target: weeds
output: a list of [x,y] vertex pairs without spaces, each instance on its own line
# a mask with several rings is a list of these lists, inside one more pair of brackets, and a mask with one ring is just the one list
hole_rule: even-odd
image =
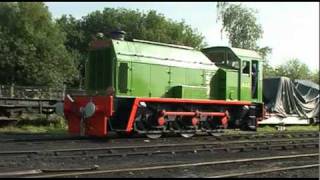
[[[311,125],[285,125],[285,130],[284,130],[285,132],[292,131],[319,131],[319,124],[315,124]],[[278,130],[277,131],[277,127],[276,125],[272,126],[268,125],[259,125],[259,127],[257,131],[258,132],[277,132]]]
[[67,133],[67,125],[65,119],[59,116],[55,115],[49,115],[51,116],[47,117],[44,115],[23,114],[15,125],[12,125],[0,128],[0,133],[42,133],[59,134],[63,134]]

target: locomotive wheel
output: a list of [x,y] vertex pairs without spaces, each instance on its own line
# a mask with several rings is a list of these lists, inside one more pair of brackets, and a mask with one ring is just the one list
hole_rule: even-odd
[[146,136],[151,139],[157,139],[161,137],[163,135],[160,133],[147,133]]
[[196,134],[192,132],[188,132],[190,133],[180,133],[181,136],[185,138],[189,138],[194,136]]

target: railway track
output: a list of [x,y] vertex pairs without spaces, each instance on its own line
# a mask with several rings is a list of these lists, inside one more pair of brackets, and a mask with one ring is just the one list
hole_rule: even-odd
[[[171,170],[180,170],[184,168],[192,168],[217,166],[226,165],[233,165],[237,166],[240,164],[247,163],[251,164],[256,163],[261,163],[263,164],[267,162],[280,161],[290,160],[297,161],[298,159],[319,157],[319,153],[313,153],[311,154],[300,154],[281,156],[261,157],[255,158],[237,159],[217,161],[212,161],[193,163],[172,164],[157,166],[148,166],[132,168],[103,169],[99,169],[99,167],[95,167],[78,169],[36,169],[25,171],[8,172],[4,173],[0,173],[0,177],[17,177],[40,178],[65,177],[77,177],[95,175],[99,175],[108,176],[116,174],[124,174],[129,172],[132,173],[138,172],[147,174],[153,171]],[[233,177],[263,173],[288,170],[310,168],[319,167],[319,164],[309,164],[307,165],[294,166],[268,169],[264,170],[247,172],[226,174],[220,174],[209,177]]]
[[[267,154],[293,152],[300,152],[309,149],[308,153],[313,153],[319,146],[319,136],[318,132],[294,134],[290,133],[272,135],[268,134],[245,135],[244,137],[238,135],[227,139],[221,138],[220,140],[210,136],[205,137],[201,136],[188,139],[172,137],[154,140],[150,140],[150,142],[142,144],[136,143],[125,143],[125,140],[118,144],[112,143],[96,143],[99,147],[87,148],[64,148],[46,149],[19,151],[0,151],[0,164],[3,168],[7,164],[18,164],[13,167],[19,172],[14,172],[0,173],[0,177],[10,177],[15,176],[20,177],[28,177],[31,175],[55,177],[55,175],[68,177],[70,173],[81,174],[73,176],[83,176],[92,175],[96,176],[93,172],[97,172],[97,177],[104,171],[108,171],[117,166],[113,166],[109,163],[103,166],[104,162],[115,162],[115,160],[124,161],[136,161],[138,159],[144,159],[148,161],[150,158],[159,160],[164,159],[179,159],[186,156],[192,157],[206,156],[210,155],[211,157],[225,155],[223,156],[238,158],[238,154]],[[20,169],[25,168],[24,163],[30,161],[34,162],[33,164],[39,163],[50,164],[50,166],[35,165],[31,166],[36,169],[21,171]],[[83,161],[89,162],[84,165],[90,167],[81,167],[81,165],[73,166],[72,163],[83,163]],[[251,174],[240,174],[244,172],[236,172],[232,174],[236,177],[249,175]],[[72,164],[60,166],[61,162],[67,162]],[[123,163],[117,167],[121,169],[127,166]],[[99,159],[99,165],[103,165],[101,169],[99,166],[90,166],[96,164]],[[145,138],[138,138],[137,140],[142,142],[146,140]],[[62,144],[67,144],[70,142],[62,139]],[[254,176],[254,172],[260,173],[256,170],[245,173],[252,173]],[[298,167],[307,164],[299,164],[294,168],[300,168]],[[66,169],[53,169],[51,168],[63,167]],[[110,172],[106,174],[117,174],[117,172]],[[281,172],[281,168],[287,167],[279,167],[277,171]],[[32,145],[38,141],[30,141]],[[56,145],[55,140],[49,141]],[[79,141],[80,145],[84,140],[83,139]],[[9,167],[4,170],[13,170]],[[307,166],[304,168],[315,168]],[[6,146],[6,142],[1,145]],[[209,160],[205,158],[201,161]],[[16,144],[14,142],[7,144]],[[215,177],[220,174],[214,174]]]
[[[305,133],[293,134],[289,133],[278,135],[266,134],[255,136],[250,136],[246,135],[243,137],[238,135],[234,136],[233,135],[222,137],[218,139],[210,136],[187,139],[174,137],[154,140],[150,141],[146,141],[146,139],[137,139],[131,143],[127,142],[126,139],[121,139],[122,141],[109,141],[93,139],[79,139],[71,138],[67,140],[60,138],[58,141],[55,137],[48,145],[47,141],[29,141],[30,143],[19,142],[1,143],[4,148],[0,152],[0,157],[8,156],[35,155],[49,155],[60,156],[69,154],[74,155],[93,155],[100,153],[111,156],[123,156],[134,154],[142,150],[147,151],[152,154],[161,153],[165,153],[165,149],[167,151],[175,150],[179,153],[179,149],[183,151],[203,151],[212,148],[232,146],[238,145],[244,147],[247,151],[250,147],[259,149],[260,145],[263,149],[263,145],[275,145],[282,142],[287,143],[291,143],[293,147],[297,142],[297,141],[306,143],[313,141],[317,141],[319,138],[319,133],[312,133]],[[68,146],[72,148],[58,149],[55,147]],[[12,151],[12,149],[24,149],[26,150]],[[89,148],[82,148],[87,147]]]
[[[252,139],[256,139],[279,138],[292,138],[315,137],[319,137],[319,131],[311,131],[303,132],[299,131],[297,132],[291,132],[269,133],[258,133],[256,132],[252,133],[248,133],[226,134],[223,133],[216,136],[200,135],[190,138],[186,138],[187,141],[193,140],[193,139],[201,141],[202,140],[216,140],[220,141],[229,140]],[[96,138],[90,137],[68,136],[62,136],[54,137],[50,136],[52,137],[30,138],[6,139],[7,138],[0,139],[0,144],[5,143],[28,142],[54,142],[63,141],[61,142],[70,141],[83,141],[87,140],[90,141],[94,140],[101,141],[109,141],[112,143],[124,141],[122,142],[136,142],[142,140],[142,141],[151,139],[139,136],[131,138],[127,138],[115,136],[111,136],[111,138]],[[169,136],[164,138],[156,139],[152,139],[153,142],[163,142],[169,140],[180,140],[185,138],[174,136]]]
[[[256,141],[260,140],[266,143],[274,141],[286,140],[302,138],[319,138],[319,132],[300,133],[295,134],[293,133],[275,134],[255,134],[240,136],[242,135],[224,135],[220,137],[204,136],[194,137],[187,139],[180,137],[171,137],[152,140],[144,138],[126,139],[92,139],[72,137],[65,139],[63,137],[55,138],[50,138],[50,140],[37,141],[33,139],[29,141],[12,141],[0,142],[1,146],[3,147],[0,151],[0,156],[6,152],[11,152],[11,155],[22,153],[32,155],[43,154],[45,153],[40,153],[46,151],[47,154],[54,154],[55,150],[59,154],[57,147],[63,147],[71,152],[73,148],[74,151],[84,155],[91,150],[97,152],[102,151],[109,152],[107,151],[114,152],[125,151],[127,146],[132,146],[137,148],[131,148],[133,152],[135,152],[146,147],[148,150],[153,148],[145,146],[153,146],[162,150],[167,147],[174,146],[179,147],[182,145],[192,147],[190,146],[206,147],[221,143],[228,144],[228,142],[238,143],[242,142],[245,146],[246,141],[249,145],[251,141]],[[15,152],[12,150],[20,150]]]
[[309,165],[293,166],[281,168],[275,168],[263,170],[258,171],[254,171],[242,173],[236,173],[220,175],[205,177],[208,178],[224,178],[235,177],[239,177],[249,175],[256,175],[266,173],[270,173],[282,171],[294,170],[298,170],[310,168],[315,168],[320,166],[320,164],[307,164]]
[[159,144],[127,146],[102,147],[94,148],[59,149],[47,150],[10,151],[4,151],[0,152],[0,162],[13,158],[17,160],[27,158],[46,158],[55,159],[81,157],[93,158],[110,157],[120,157],[137,156],[141,155],[148,156],[166,154],[179,154],[209,152],[215,153],[224,152],[238,152],[249,151],[272,150],[282,150],[312,147],[310,148],[319,147],[319,142],[318,138],[300,138],[296,139],[284,139],[252,140],[217,142],[184,143],[164,144]]

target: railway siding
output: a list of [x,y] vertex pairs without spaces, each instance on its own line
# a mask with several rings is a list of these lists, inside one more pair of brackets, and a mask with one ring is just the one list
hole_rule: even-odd
[[[218,137],[206,136],[194,137],[190,139],[186,139],[179,137],[170,137],[148,141],[144,138],[126,139],[122,138],[116,139],[77,139],[49,138],[40,140],[38,139],[29,139],[14,141],[13,139],[3,142],[3,146],[7,146],[12,150],[0,151],[0,169],[3,173],[0,176],[15,177],[29,177],[34,175],[48,177],[54,176],[70,177],[162,177],[161,173],[171,177],[197,176],[201,177],[222,176],[226,169],[239,169],[239,171],[233,170],[231,174],[242,176],[241,173],[249,172],[253,173],[261,169],[263,165],[257,159],[264,157],[268,158],[282,155],[284,159],[275,161],[269,159],[268,163],[272,161],[275,166],[280,168],[279,173],[281,174],[281,168],[300,167],[307,165],[315,165],[315,161],[318,156],[319,140],[319,132],[307,132],[298,134],[266,134],[258,136],[252,134],[240,135],[227,135]],[[136,171],[118,172],[110,172],[116,169],[133,169],[138,168]],[[170,167],[176,165],[181,166],[180,169],[170,168],[157,169],[156,167]],[[18,148],[28,145],[36,149],[23,150]],[[244,162],[244,159],[257,158],[255,162]],[[138,170],[145,167],[155,167],[155,169],[149,169],[148,171]],[[300,155],[297,161],[286,157]],[[241,164],[241,168],[233,168],[234,164]],[[315,168],[313,166],[305,170],[313,172]],[[302,154],[312,154],[311,158]],[[291,170],[282,170],[290,174]],[[212,169],[219,173],[212,174]],[[218,162],[226,162],[223,164],[214,164]],[[28,162],[28,170],[24,165]],[[245,177],[251,174],[243,174]],[[250,166],[245,172],[243,170]],[[259,172],[266,174],[269,172]],[[234,161],[239,163],[230,163]],[[199,164],[194,166],[190,164]],[[294,172],[300,169],[292,170]],[[187,174],[183,174],[186,170]],[[187,164],[191,166],[184,166]]]

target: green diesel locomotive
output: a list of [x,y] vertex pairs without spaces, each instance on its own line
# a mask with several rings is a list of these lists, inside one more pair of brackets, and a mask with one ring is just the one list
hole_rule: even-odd
[[140,40],[125,40],[121,38],[99,39],[92,42],[89,49],[89,58],[86,64],[86,87],[87,95],[83,96],[67,95],[64,102],[64,115],[68,122],[69,132],[74,135],[105,136],[111,131],[128,134],[135,133],[145,134],[151,138],[157,138],[166,133],[175,133],[180,134],[184,137],[190,137],[199,132],[206,132],[210,134],[214,134],[226,128],[237,128],[243,130],[256,130],[258,120],[263,117],[262,87],[263,69],[261,57],[255,51],[226,47],[209,47],[200,51],[190,47]]

